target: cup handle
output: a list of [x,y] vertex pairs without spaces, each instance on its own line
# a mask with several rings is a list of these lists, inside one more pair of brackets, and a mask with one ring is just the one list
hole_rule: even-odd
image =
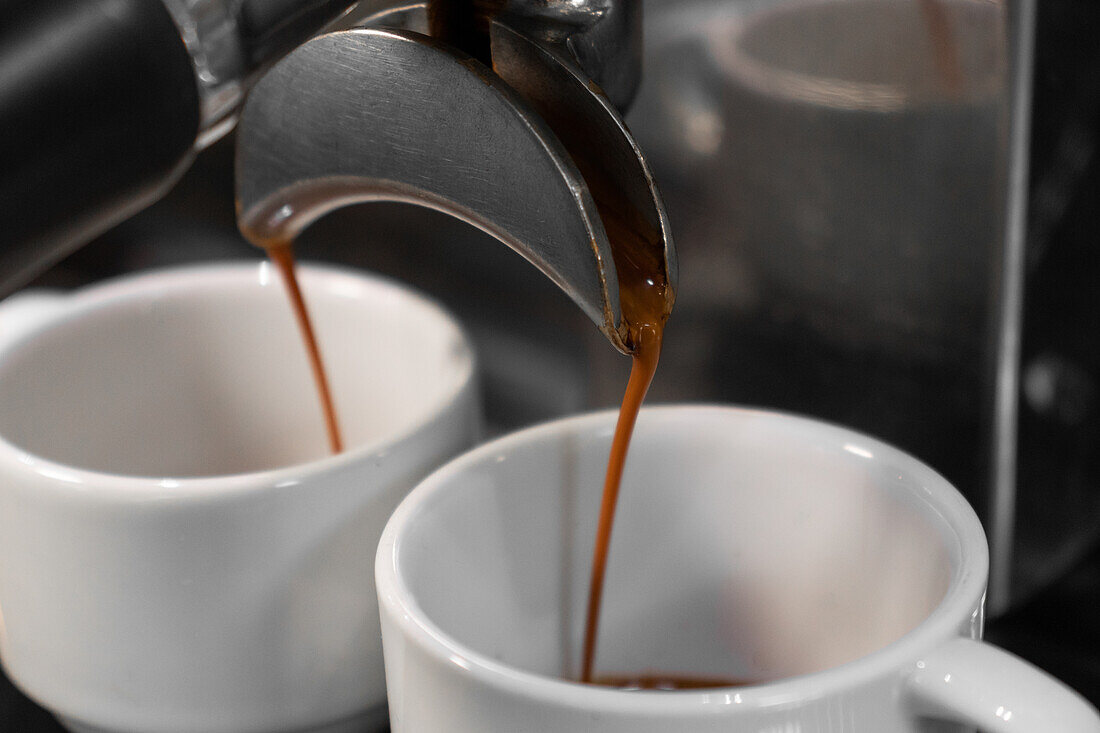
[[34,289],[19,292],[0,301],[0,348],[4,347],[31,331],[67,306],[68,298],[64,292],[44,289]]
[[974,726],[984,733],[1100,733],[1100,716],[1095,708],[1074,691],[1044,672],[1015,656],[990,644],[960,637],[945,643],[917,662],[917,668],[907,681],[907,696],[913,710],[919,716],[956,722]]

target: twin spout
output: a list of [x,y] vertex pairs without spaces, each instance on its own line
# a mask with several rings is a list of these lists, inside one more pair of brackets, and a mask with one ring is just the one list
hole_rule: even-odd
[[[237,170],[238,213],[242,229],[255,241],[289,239],[325,213],[351,203],[375,200],[405,201],[438,209],[475,225],[523,255],[566,292],[621,352],[629,353],[619,299],[617,273],[604,220],[613,215],[616,229],[625,223],[664,268],[670,290],[676,289],[676,264],[665,212],[647,165],[620,116],[593,77],[602,77],[617,102],[626,103],[636,84],[636,55],[628,40],[614,45],[607,36],[637,27],[637,3],[596,0],[589,2],[466,0],[474,4],[503,6],[483,23],[492,68],[450,44],[408,28],[426,30],[424,5],[378,12],[372,23],[388,25],[329,33],[302,45],[270,70],[252,90],[239,122]],[[610,64],[593,66],[593,43],[608,44]]]

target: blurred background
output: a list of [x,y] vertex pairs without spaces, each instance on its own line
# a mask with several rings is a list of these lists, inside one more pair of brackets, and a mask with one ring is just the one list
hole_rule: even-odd
[[[652,163],[668,207],[680,262],[680,287],[651,401],[722,401],[806,413],[850,426],[894,443],[937,468],[966,495],[985,522],[994,549],[988,638],[1045,668],[1100,704],[1100,466],[1100,263],[1096,214],[1100,196],[1100,5],[1089,0],[1042,0],[1033,23],[1015,4],[986,0],[913,0],[647,0],[644,82],[627,120]],[[468,326],[479,352],[488,421],[495,432],[619,402],[629,366],[561,292],[519,256],[465,224],[428,210],[398,204],[365,204],[332,213],[305,232],[297,246],[299,259],[366,268],[414,285],[450,308]],[[232,134],[205,150],[167,197],[53,267],[31,286],[66,289],[131,271],[201,260],[261,258],[235,231]],[[51,718],[0,678],[0,730],[12,733],[60,731]],[[1030,129],[1012,115],[1030,111]]]

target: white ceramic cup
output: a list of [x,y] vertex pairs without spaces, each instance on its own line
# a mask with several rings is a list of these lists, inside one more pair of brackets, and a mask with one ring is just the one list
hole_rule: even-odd
[[480,420],[471,347],[456,322],[435,304],[399,285],[365,274],[315,267],[302,267],[301,280],[331,380],[348,450],[329,457],[319,401],[280,276],[266,262],[194,267],[129,277],[66,295],[16,297],[0,306],[0,658],[15,683],[73,730],[139,733],[258,732],[367,730],[386,700],[372,567],[378,537],[392,509],[420,478],[476,440]]
[[685,406],[643,410],[628,460],[612,542],[596,661],[597,674],[658,672],[759,680],[759,684],[702,691],[642,692],[583,686],[560,678],[577,675],[594,528],[615,413],[607,412],[549,423],[485,444],[433,473],[402,502],[382,534],[376,568],[393,733],[577,732],[600,733],[928,733],[979,729],[993,733],[1095,733],[1100,727],[1096,711],[1075,693],[1025,662],[980,640],[988,553],[979,520],[960,495],[936,472],[892,447],[842,428],[792,416],[725,407]]

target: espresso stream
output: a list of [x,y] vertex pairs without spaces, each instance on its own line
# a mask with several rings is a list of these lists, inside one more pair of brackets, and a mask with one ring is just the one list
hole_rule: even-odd
[[582,656],[581,682],[593,683],[593,670],[604,581],[615,512],[626,457],[637,416],[655,374],[660,355],[664,329],[671,305],[671,294],[661,256],[663,249],[658,233],[644,234],[641,227],[631,225],[614,210],[601,205],[600,212],[611,247],[618,277],[622,321],[626,328],[625,344],[632,350],[632,365],[614,434],[604,482],[591,573]]
[[269,240],[252,242],[264,248],[270,259],[280,272],[299,327],[308,357],[322,408],[330,449],[333,454],[342,452],[342,438],[327,376],[309,315],[301,291],[297,275],[292,243],[288,241]]

